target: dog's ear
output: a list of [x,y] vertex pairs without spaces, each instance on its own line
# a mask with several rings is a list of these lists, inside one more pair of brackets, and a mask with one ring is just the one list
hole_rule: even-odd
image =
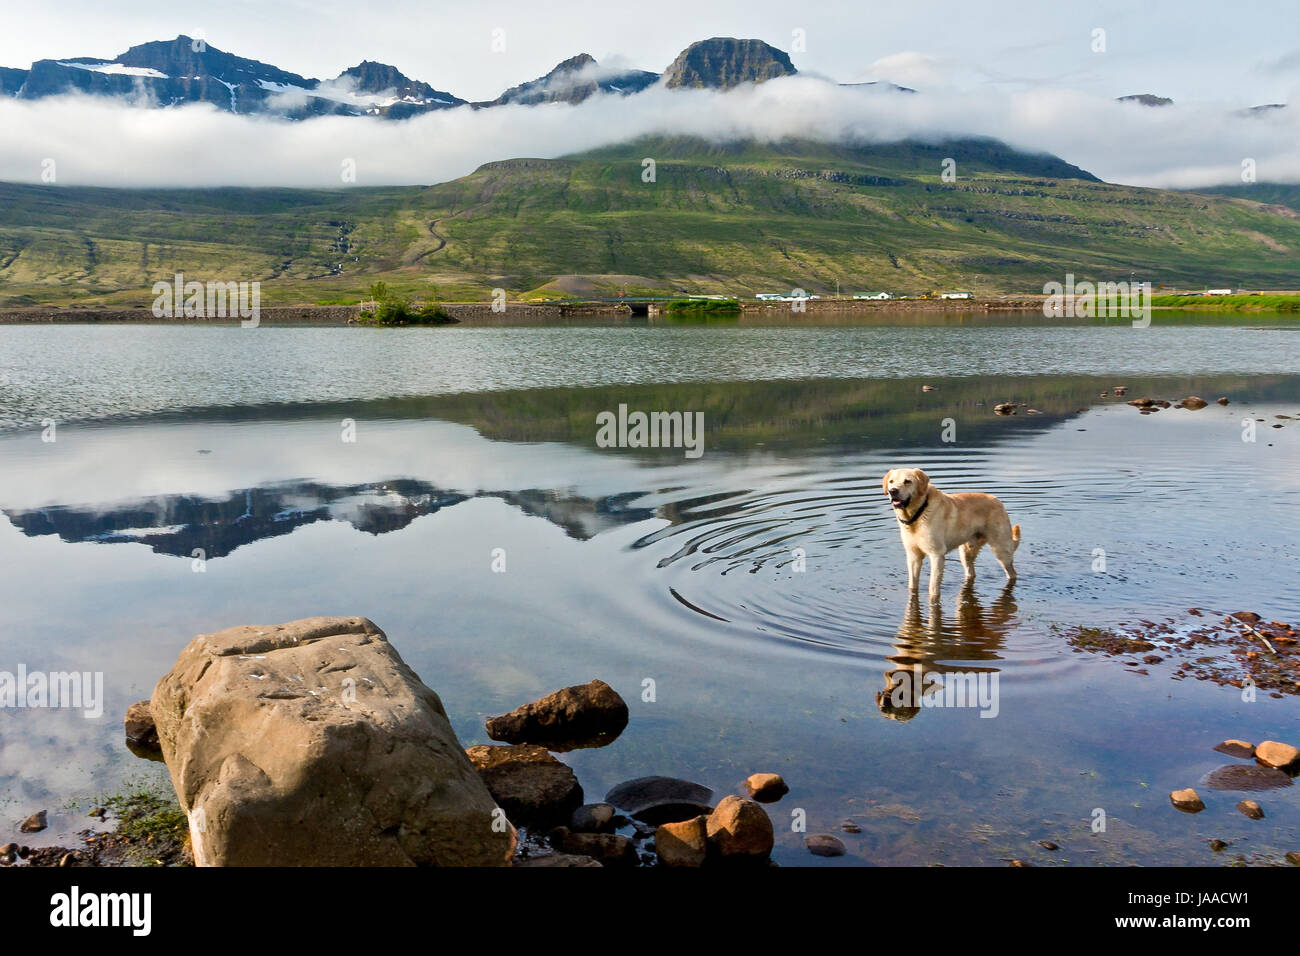
[[892,469],[882,477],[882,487],[884,494],[888,495],[889,491],[889,481],[890,477],[893,473]]
[[917,497],[924,497],[928,492],[930,488],[930,480],[928,475],[920,469],[915,469],[914,474],[917,485]]

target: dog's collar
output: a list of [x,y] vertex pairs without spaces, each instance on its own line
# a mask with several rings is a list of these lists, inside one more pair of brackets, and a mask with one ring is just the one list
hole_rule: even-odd
[[897,519],[906,525],[910,525],[916,522],[923,514],[928,506],[929,496],[928,492],[921,506],[912,517],[906,519],[899,515]]

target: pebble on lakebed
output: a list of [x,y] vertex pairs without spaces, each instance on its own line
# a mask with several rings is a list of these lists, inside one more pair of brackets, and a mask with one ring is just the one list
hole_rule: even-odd
[[1189,813],[1197,813],[1205,809],[1205,805],[1195,790],[1191,788],[1175,791],[1170,794],[1171,803],[1179,810]]
[[1293,782],[1289,774],[1281,770],[1257,764],[1233,764],[1218,768],[1204,777],[1202,782],[1213,791],[1252,792],[1291,787]]
[[782,776],[772,773],[753,773],[745,781],[745,785],[751,797],[760,802],[775,802],[790,791]]
[[1300,768],[1300,750],[1291,745],[1270,740],[1261,742],[1255,749],[1255,756],[1258,762],[1265,766],[1286,771]]
[[845,855],[847,850],[843,842],[830,834],[817,834],[805,837],[805,846],[813,855],[825,857],[836,857]]
[[1238,739],[1228,739],[1215,746],[1213,750],[1231,756],[1249,759],[1255,756],[1255,745]]
[[1265,815],[1259,803],[1253,800],[1242,800],[1235,806],[1238,810],[1252,820],[1256,820],[1263,819]]

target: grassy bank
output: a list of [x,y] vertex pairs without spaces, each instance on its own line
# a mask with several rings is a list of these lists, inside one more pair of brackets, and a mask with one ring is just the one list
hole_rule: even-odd
[[735,299],[722,300],[710,299],[685,299],[671,301],[660,306],[659,313],[670,323],[735,323],[742,314],[741,304]]
[[1156,295],[1152,297],[1152,307],[1184,309],[1201,309],[1218,312],[1252,312],[1257,311],[1300,312],[1300,295],[1284,295],[1242,294],[1221,296],[1189,295]]

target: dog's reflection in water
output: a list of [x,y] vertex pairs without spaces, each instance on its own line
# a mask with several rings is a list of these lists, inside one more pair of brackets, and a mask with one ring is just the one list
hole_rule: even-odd
[[931,602],[929,620],[923,620],[918,595],[913,591],[895,639],[895,653],[887,659],[895,666],[885,671],[885,689],[876,694],[877,707],[887,718],[903,721],[910,720],[925,707],[960,706],[980,708],[983,716],[996,716],[998,667],[971,666],[966,662],[999,661],[1004,637],[1015,625],[1018,607],[1008,586],[985,608],[976,595],[971,581],[962,588],[953,619],[945,622],[941,604]]

